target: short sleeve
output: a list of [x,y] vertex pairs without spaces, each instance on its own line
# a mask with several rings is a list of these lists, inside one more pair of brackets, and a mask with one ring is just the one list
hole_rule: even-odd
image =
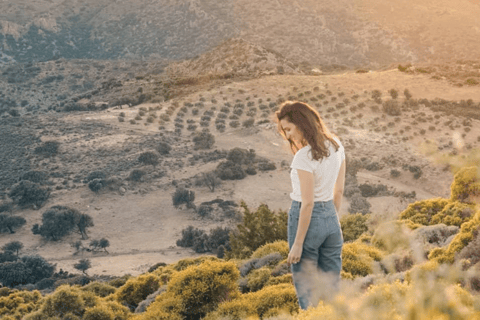
[[345,151],[343,145],[341,145],[339,149],[339,150],[341,157],[341,161],[342,163],[345,159]]
[[343,162],[345,159],[345,150],[342,143],[341,142],[338,138],[334,138],[335,140],[339,145],[339,149],[336,151],[340,153],[341,162]]
[[305,148],[300,150],[295,154],[294,158],[290,167],[294,169],[298,169],[306,171],[313,173],[313,166],[310,160],[308,159],[307,154],[307,148]]

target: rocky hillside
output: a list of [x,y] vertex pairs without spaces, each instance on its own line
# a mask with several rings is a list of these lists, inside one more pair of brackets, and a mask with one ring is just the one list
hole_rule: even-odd
[[179,60],[194,57],[210,50],[227,39],[239,38],[278,52],[295,63],[307,62],[316,66],[329,66],[336,65],[346,67],[364,66],[377,67],[404,61],[414,62],[433,59],[453,59],[477,57],[480,52],[477,39],[480,31],[480,6],[478,2],[463,0],[453,2],[424,0],[418,1],[409,0],[400,2],[379,0],[359,1],[348,0],[334,1],[302,1],[270,0],[261,1],[243,0],[218,1],[210,0],[81,0],[64,1],[60,0],[5,0],[0,3],[0,63],[43,61],[57,57],[101,60],[123,58],[136,59],[157,58]]
[[62,58],[48,61],[11,64],[0,68],[0,115],[6,111],[12,114],[35,113],[48,110],[71,111],[91,110],[124,104],[135,105],[146,101],[159,102],[190,92],[208,83],[209,87],[217,82],[233,81],[239,78],[245,79],[272,74],[303,74],[303,69],[277,53],[240,39],[231,39],[223,42],[218,46],[194,59],[168,63],[164,60],[154,60],[144,61],[117,59],[107,60],[73,59],[69,60]]

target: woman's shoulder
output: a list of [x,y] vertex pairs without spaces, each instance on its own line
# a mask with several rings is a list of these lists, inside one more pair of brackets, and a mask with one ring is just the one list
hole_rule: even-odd
[[[343,148],[343,145],[341,141],[338,136],[332,135],[332,138],[336,141],[340,148],[340,149]],[[330,147],[334,147],[334,145],[331,141],[327,140],[327,143],[328,141]]]

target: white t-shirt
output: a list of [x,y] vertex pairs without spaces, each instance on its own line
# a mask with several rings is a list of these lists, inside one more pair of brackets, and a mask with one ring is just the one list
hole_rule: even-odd
[[298,176],[297,169],[305,170],[314,174],[314,202],[319,201],[328,201],[333,199],[334,186],[342,163],[345,158],[345,154],[343,146],[337,137],[333,138],[340,146],[337,152],[335,150],[335,146],[327,139],[325,143],[328,145],[331,155],[320,160],[313,160],[311,152],[311,145],[306,146],[297,151],[291,164],[291,170],[290,175],[292,183],[292,187],[293,191],[290,195],[291,199],[301,202],[302,200],[301,195],[300,182]]

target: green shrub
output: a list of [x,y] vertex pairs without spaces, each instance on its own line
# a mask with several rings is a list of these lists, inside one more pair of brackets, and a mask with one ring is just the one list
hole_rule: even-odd
[[348,209],[349,214],[350,213],[359,213],[366,214],[370,212],[371,205],[365,197],[361,196],[361,194],[353,194],[350,200],[350,205]]
[[285,260],[287,258],[289,253],[289,249],[288,242],[283,240],[278,240],[270,243],[267,243],[261,246],[252,253],[251,258],[261,258],[273,253],[280,253]]
[[7,288],[1,288],[0,290],[6,291],[5,294],[0,294],[0,319],[8,319],[9,315],[13,319],[20,319],[27,314],[30,313],[36,309],[43,297],[42,296],[39,291],[26,291],[10,290]]
[[432,250],[429,254],[428,259],[436,261],[440,263],[453,263],[455,258],[455,254],[459,253],[462,249],[468,245],[474,238],[475,234],[479,232],[480,224],[480,210],[477,210],[473,218],[470,219],[470,221],[466,222],[461,225],[460,232],[456,234],[452,241],[449,244],[447,248],[436,248]]
[[120,303],[126,306],[133,312],[140,302],[146,299],[146,297],[156,291],[160,286],[161,281],[159,277],[153,274],[145,274],[134,278],[128,279],[126,283],[117,290],[114,295],[114,299]]
[[215,138],[214,137],[211,133],[204,131],[203,132],[195,134],[194,139],[193,137],[194,147],[195,150],[204,149],[209,149],[213,146],[215,142]]
[[14,202],[21,206],[25,206],[34,205],[40,207],[44,204],[49,197],[50,194],[49,191],[41,187],[36,183],[32,182],[28,180],[22,180],[14,185],[8,195]]
[[462,203],[457,201],[455,202],[451,202],[446,205],[443,210],[438,213],[431,218],[430,224],[438,224],[442,223],[447,225],[451,225],[460,226],[465,222],[469,221],[473,217],[475,204]]
[[36,171],[32,170],[27,172],[21,176],[20,180],[28,180],[35,183],[42,185],[46,183],[48,179],[48,175],[46,172],[42,171]]
[[228,161],[223,161],[218,164],[215,170],[215,174],[222,180],[240,180],[245,178],[246,177],[246,173],[245,171],[240,164],[234,162],[230,160],[226,160]]
[[249,128],[253,126],[255,121],[254,118],[250,118],[248,119],[243,121],[242,125],[244,126],[242,127]]
[[174,265],[173,264],[173,269],[176,271],[180,271],[184,270],[189,267],[194,265],[197,266],[205,262],[206,261],[220,261],[219,259],[213,256],[210,256],[206,255],[208,256],[203,256],[196,258],[186,258],[179,261]]
[[441,198],[435,198],[431,199],[423,200],[409,204],[407,208],[399,214],[399,219],[404,220],[409,220],[415,224],[428,225],[432,225],[432,218],[439,213],[451,202],[447,199]]
[[253,292],[257,291],[261,289],[266,285],[270,278],[271,274],[271,270],[267,267],[261,267],[263,268],[256,269],[249,273],[248,275],[247,286],[249,290],[249,291]]
[[26,224],[26,220],[22,217],[18,216],[13,216],[15,215],[1,213],[0,216],[0,233],[6,232],[10,232],[11,234],[15,233],[15,230],[21,227]]
[[132,277],[131,275],[125,275],[121,277],[119,277],[109,281],[108,284],[116,288],[118,288],[122,286],[126,283],[128,279]]
[[58,153],[58,151],[60,143],[57,141],[46,141],[39,146],[34,149],[35,154],[37,154],[49,157],[54,156]]
[[295,288],[290,284],[283,284],[268,286],[258,291],[240,295],[237,299],[235,299],[221,303],[215,311],[207,315],[203,320],[236,319],[256,319],[256,317],[264,318],[264,316],[268,315],[270,310],[283,310],[288,314],[295,314],[299,309]]
[[133,169],[130,173],[128,179],[129,180],[139,182],[142,178],[146,173],[144,170],[138,169]]
[[379,261],[383,258],[383,253],[379,249],[357,241],[358,242],[345,243],[342,250],[342,269],[345,273],[349,273],[354,277],[361,276],[365,276],[373,272],[373,261]]
[[80,213],[78,210],[64,206],[53,206],[42,214],[42,225],[35,224],[32,228],[33,234],[38,234],[46,239],[55,241],[67,235],[72,231],[77,230],[82,235],[82,239],[86,239],[86,229],[94,225],[92,219],[89,215]]
[[471,200],[471,196],[480,196],[480,167],[476,166],[472,166],[470,167],[463,167],[455,174],[453,183],[451,185],[451,201],[470,202],[474,202]]
[[106,283],[105,283],[94,281],[85,286],[80,289],[84,291],[89,291],[100,297],[105,297],[111,294],[115,293],[116,289],[115,287]]
[[182,187],[177,187],[172,197],[172,201],[174,206],[176,207],[180,205],[181,204],[186,203],[188,208],[192,207],[193,203],[195,199],[195,192],[191,190],[186,189]]
[[241,200],[241,206],[244,210],[242,221],[243,222],[237,225],[237,229],[230,233],[230,242],[231,250],[226,252],[226,259],[235,258],[243,259],[247,258],[258,248],[267,243],[274,242],[277,240],[287,240],[287,212],[280,210],[278,213],[270,210],[266,204],[261,204],[256,211],[250,211],[245,202]]
[[390,174],[391,177],[394,178],[399,177],[401,173],[400,171],[395,169],[391,169]]
[[[55,292],[41,300],[39,309],[36,311],[27,315],[24,319],[28,320],[47,319],[106,319],[127,320],[129,313],[128,309],[120,305],[114,301],[105,301],[96,296],[92,292],[84,291],[77,287],[72,287],[68,285],[64,285],[57,288]],[[104,318],[105,314],[111,316],[110,318]]]
[[138,156],[138,161],[143,164],[146,165],[151,165],[155,168],[159,163],[159,157],[156,153],[151,151],[147,151],[140,154],[139,158]]
[[239,276],[238,270],[233,262],[210,261],[206,261],[198,265],[192,265],[183,270],[172,275],[167,287],[167,291],[157,297],[155,301],[148,308],[145,314],[141,319],[162,319],[163,315],[168,314],[173,316],[178,315],[183,319],[199,319],[204,317],[208,313],[214,311],[221,302],[230,300],[238,295],[238,289],[236,283]]
[[[88,301],[89,306],[94,306],[97,301],[93,300],[93,301],[85,299],[78,288],[67,286],[61,286],[52,294],[46,297],[38,313],[41,315],[48,317],[57,317],[61,318],[69,313],[81,317],[85,310]],[[27,320],[31,315],[34,320],[33,314],[26,317]]]
[[340,220],[341,227],[343,236],[345,242],[353,241],[360,237],[364,233],[368,230],[367,221],[371,215],[366,214],[366,215],[359,213],[356,214],[351,214],[343,216]]

